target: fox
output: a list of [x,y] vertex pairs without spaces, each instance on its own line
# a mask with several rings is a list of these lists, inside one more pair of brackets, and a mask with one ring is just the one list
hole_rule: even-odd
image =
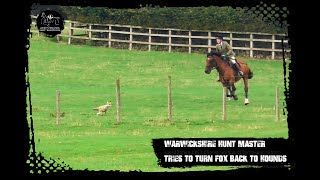
[[104,105],[102,105],[98,107],[92,109],[94,110],[98,110],[97,116],[105,114],[103,115],[105,115],[107,111],[112,105],[111,101],[109,101]]

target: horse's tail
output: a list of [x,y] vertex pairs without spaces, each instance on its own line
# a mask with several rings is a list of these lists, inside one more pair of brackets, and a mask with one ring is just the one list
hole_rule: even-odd
[[254,75],[250,68],[249,67],[248,78],[249,79],[251,79]]

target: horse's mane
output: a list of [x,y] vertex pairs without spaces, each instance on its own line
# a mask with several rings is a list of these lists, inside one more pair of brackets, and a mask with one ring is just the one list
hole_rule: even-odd
[[219,53],[215,51],[211,50],[213,51],[211,51],[207,53],[207,57],[215,55],[219,57],[221,57],[221,53]]

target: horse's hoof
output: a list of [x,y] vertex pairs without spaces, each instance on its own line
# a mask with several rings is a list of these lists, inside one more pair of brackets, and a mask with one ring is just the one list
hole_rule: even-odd
[[234,96],[234,100],[238,100],[238,98],[235,94]]
[[245,99],[245,105],[248,105],[249,104],[249,100],[247,99]]

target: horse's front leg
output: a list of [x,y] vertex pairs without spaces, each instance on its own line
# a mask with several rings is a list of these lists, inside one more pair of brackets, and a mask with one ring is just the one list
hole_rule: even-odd
[[244,86],[245,96],[245,103],[244,101],[245,105],[247,105],[249,104],[248,93],[248,78],[243,78],[244,82]]
[[223,85],[224,88],[225,86],[225,94],[229,101],[230,100],[232,99],[230,88],[230,85],[228,81],[222,81]]
[[231,92],[229,86],[225,89],[225,93],[228,100],[232,100],[233,96],[232,98]]
[[229,81],[226,81],[222,78],[221,78],[221,82],[223,86],[224,88],[225,86],[225,92],[224,93],[228,100],[231,100],[232,98],[230,89],[229,85],[230,87]]
[[231,94],[234,99],[234,100],[238,100],[238,98],[236,94],[235,93],[236,89],[234,84],[232,84],[230,88],[231,88],[230,92],[231,90]]
[[227,91],[230,91],[226,93],[229,93],[227,94],[228,100],[231,100],[233,97],[236,101],[238,99],[236,95],[235,94],[235,88],[233,83],[230,83],[229,81],[226,83]]

